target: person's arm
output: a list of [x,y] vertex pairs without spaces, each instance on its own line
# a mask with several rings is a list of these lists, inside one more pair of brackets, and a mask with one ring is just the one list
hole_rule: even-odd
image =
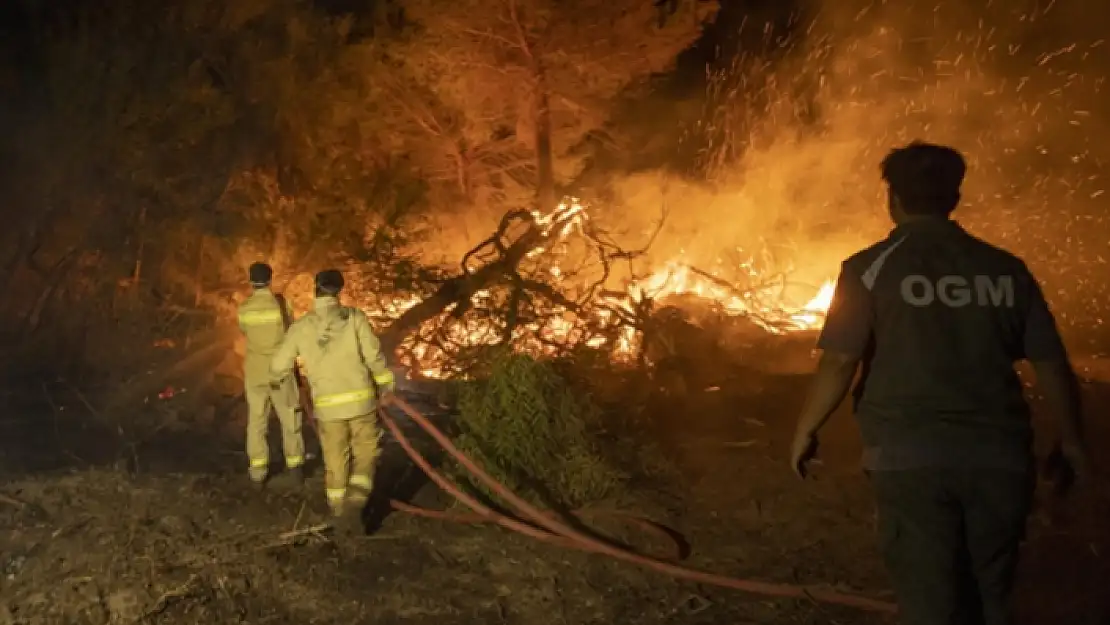
[[835,291],[817,347],[822,353],[805,403],[797,423],[791,454],[792,467],[801,477],[805,476],[807,463],[816,452],[817,434],[848,394],[859,363],[871,339],[874,322],[874,311],[871,293],[865,286],[860,277],[844,264]]
[[1087,459],[1082,429],[1080,390],[1077,377],[1069,363],[1056,361],[1031,361],[1036,377],[1036,382],[1044,393],[1047,402],[1057,414],[1060,431],[1059,451],[1075,471],[1082,473],[1086,470]]
[[244,319],[243,304],[241,303],[238,307],[236,313],[237,323],[240,330],[243,335],[247,334],[246,333],[246,324],[244,323]]
[[283,330],[288,331],[294,320],[294,313],[292,307],[286,298],[281,293],[275,296],[282,315]]
[[1037,384],[1043,392],[1050,408],[1056,413],[1060,429],[1060,450],[1075,470],[1084,470],[1086,462],[1082,426],[1082,410],[1079,384],[1051,311],[1037,282],[1030,273],[1031,295],[1025,321],[1023,340],[1024,355],[1034,369]]
[[847,396],[858,367],[859,357],[843,353],[824,351],[821,356],[796,428],[797,436],[812,437],[816,435]]
[[298,337],[299,333],[297,325],[289,329],[277,351],[271,359],[270,368],[270,380],[271,386],[279,386],[293,371],[297,357],[300,353]]
[[360,351],[365,362],[373,377],[375,383],[383,395],[395,391],[395,375],[388,367],[379,339],[374,333],[367,318],[363,314],[358,313],[359,317],[356,321],[356,335],[359,342]]

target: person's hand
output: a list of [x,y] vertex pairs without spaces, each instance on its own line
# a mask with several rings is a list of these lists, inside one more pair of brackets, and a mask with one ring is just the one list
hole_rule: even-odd
[[1052,484],[1054,494],[1058,496],[1064,496],[1070,493],[1077,483],[1082,482],[1088,470],[1088,460],[1084,449],[1079,445],[1068,445],[1057,443],[1047,457],[1042,468],[1042,476]]
[[808,474],[808,463],[816,456],[818,448],[818,441],[815,435],[811,433],[803,431],[799,431],[795,435],[791,448],[791,467],[795,474],[801,479],[805,479]]
[[1076,445],[1062,445],[1061,448],[1063,456],[1079,479],[1085,478],[1089,469],[1089,461],[1085,450],[1082,445],[1074,444]]
[[392,403],[394,399],[394,388],[392,386],[381,389],[381,395],[379,401],[380,405],[386,406]]

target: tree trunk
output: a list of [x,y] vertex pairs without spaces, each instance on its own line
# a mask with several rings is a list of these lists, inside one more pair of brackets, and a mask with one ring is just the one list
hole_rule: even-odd
[[456,143],[453,146],[453,159],[455,164],[456,174],[456,181],[460,194],[467,200],[468,204],[473,201],[469,172],[468,161],[464,148]]
[[[193,288],[194,288],[194,308],[199,308],[203,295],[203,278],[205,254],[207,245],[207,237],[202,234],[198,248],[197,263],[195,272]],[[187,327],[184,343],[184,347],[188,349],[192,342],[195,323],[195,318],[190,317]]]
[[498,259],[472,272],[447,280],[434,293],[406,311],[382,333],[380,339],[388,354],[397,349],[412,332],[425,322],[439,316],[452,304],[468,301],[477,291],[516,271],[517,266],[532,250],[550,240],[541,229],[533,227],[506,249]]
[[545,72],[541,66],[537,64],[535,71],[534,117],[535,121],[535,145],[537,173],[536,209],[545,214],[554,209],[557,202],[556,198],[553,165],[552,124],[550,105],[550,96]]
[[46,284],[30,310],[23,323],[23,335],[27,336],[35,332],[39,327],[44,310],[54,294],[58,291],[62,284],[66,274],[73,265],[79,256],[77,248],[73,248],[66,253],[49,271],[45,278]]
[[[276,273],[282,269],[280,259],[284,257],[280,255],[287,249],[288,241],[287,230],[285,224],[285,219],[283,215],[279,223],[275,224],[275,230],[269,256],[265,261],[270,264],[274,269]],[[274,268],[275,264],[280,266]]]
[[45,227],[58,211],[52,208],[32,217],[21,233],[17,235],[15,248],[6,260],[3,269],[3,276],[0,280],[0,286],[5,292],[9,289],[16,273],[21,265],[26,263],[29,259],[41,246],[43,233],[48,230]]
[[295,244],[296,240],[289,224],[293,223],[296,218],[296,201],[294,196],[283,196],[276,197],[276,214],[274,218],[274,236],[269,256],[265,261],[270,264],[275,274],[283,274],[291,270],[294,261],[291,243]]
[[132,309],[137,309],[139,304],[140,282],[142,276],[143,260],[145,250],[146,236],[145,228],[147,211],[145,205],[139,209],[136,226],[136,234],[137,240],[134,265],[130,280],[131,300]]

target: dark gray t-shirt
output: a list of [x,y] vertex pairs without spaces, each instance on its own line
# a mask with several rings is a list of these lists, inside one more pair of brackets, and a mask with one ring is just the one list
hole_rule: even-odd
[[947,466],[1026,470],[1031,460],[1032,435],[1028,409],[1014,365],[1017,360],[1056,361],[1068,359],[1056,325],[1035,279],[1022,260],[971,235],[954,222],[942,219],[920,219],[896,227],[885,240],[858,253],[844,261],[826,323],[817,346],[822,350],[861,357],[862,371],[853,395],[865,445],[864,464],[870,470],[898,470]]

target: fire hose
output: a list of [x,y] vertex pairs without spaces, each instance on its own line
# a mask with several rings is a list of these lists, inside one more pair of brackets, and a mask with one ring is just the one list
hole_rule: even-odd
[[[380,418],[409,457],[435,484],[473,510],[474,516],[464,520],[484,520],[538,540],[581,551],[601,554],[688,581],[772,597],[803,599],[877,612],[894,613],[898,608],[891,603],[817,587],[741,579],[692,569],[616,547],[577,531],[548,513],[542,512],[502,485],[458,449],[445,434],[426,417],[401,398],[392,395],[386,402],[397,407],[433,438],[454,460],[511,506],[516,514],[536,524],[532,525],[493,510],[465,492],[434,468],[409,440],[386,410],[379,408]],[[443,512],[421,508],[395,500],[390,502],[394,509],[411,514],[441,518],[452,518]]]

